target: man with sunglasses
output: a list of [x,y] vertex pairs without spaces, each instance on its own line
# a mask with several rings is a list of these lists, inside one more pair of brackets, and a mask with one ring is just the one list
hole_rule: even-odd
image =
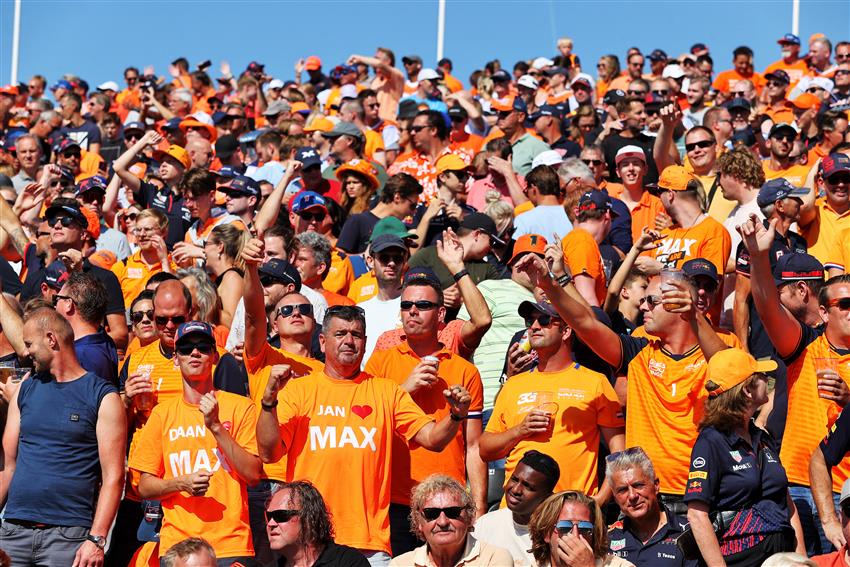
[[792,123],[794,120],[793,105],[786,99],[791,80],[789,75],[783,69],[778,69],[766,74],[765,78],[767,82],[765,91],[767,105],[764,109],[764,113],[768,115],[774,124],[785,123]]
[[768,159],[761,161],[766,181],[781,178],[785,179],[794,186],[801,187],[805,185],[809,171],[808,167],[794,163],[790,158],[791,153],[794,148],[794,143],[797,139],[797,130],[788,123],[780,122],[774,124],[770,130],[767,141],[767,147],[770,153]]
[[100,220],[100,235],[95,242],[96,250],[106,250],[112,252],[118,261],[126,259],[131,253],[129,242],[126,235],[120,231],[107,225],[104,220],[103,207],[106,191],[106,179],[100,176],[93,176],[77,184],[75,190],[75,196],[81,208],[87,209],[95,214]]
[[[550,455],[558,462],[572,464],[563,469],[554,490],[578,488],[593,494],[603,503],[610,497],[610,489],[598,484],[597,466],[600,442],[603,437],[611,451],[623,450],[625,424],[617,396],[607,377],[575,363],[573,332],[548,300],[536,301],[522,301],[517,311],[525,322],[530,343],[538,357],[537,366],[531,370],[511,377],[498,394],[492,416],[488,422],[480,443],[481,457],[487,460],[507,459],[504,473],[510,478],[522,455],[529,450],[538,450]],[[560,395],[566,391],[571,393],[567,396]]]
[[[755,217],[741,227],[744,243],[751,257],[751,281],[754,304],[777,355],[787,365],[787,413],[780,455],[788,477],[790,494],[796,505],[805,536],[807,552],[811,555],[829,550],[834,533],[826,536],[820,522],[834,523],[834,514],[829,514],[827,507],[837,505],[837,495],[825,490],[815,499],[812,490],[808,464],[814,450],[822,439],[822,431],[827,430],[850,399],[846,383],[850,377],[845,370],[850,359],[843,348],[850,340],[846,325],[847,312],[850,308],[850,278],[842,275],[822,283],[823,269],[804,254],[786,254],[780,259],[774,274],[770,274],[770,251],[775,238],[773,226],[766,227]],[[809,326],[786,305],[797,286],[785,285],[785,275],[798,279],[810,279],[812,288],[818,292],[819,314],[824,324],[817,327]],[[837,463],[831,492],[837,493],[850,474],[850,458]],[[834,372],[818,372],[816,358],[834,358],[838,370]],[[778,404],[781,393],[778,389],[774,405]]]
[[[160,554],[187,537],[204,537],[215,550],[219,565],[229,565],[236,560],[249,565],[254,555],[247,503],[247,487],[259,481],[262,469],[256,442],[257,409],[249,398],[216,389],[214,382],[214,370],[219,358],[212,327],[201,321],[188,321],[176,328],[174,360],[181,378],[182,393],[166,401],[160,399],[138,436],[136,447],[130,454],[128,466],[140,474],[139,493],[144,498],[161,500],[163,509],[162,527],[160,531]],[[164,282],[157,291],[169,282]]]
[[803,201],[798,222],[799,232],[806,240],[809,246],[809,253],[817,258],[826,266],[842,257],[840,237],[850,225],[850,157],[843,153],[834,153],[821,159],[822,177],[825,195],[817,199],[814,191]]
[[[848,58],[839,63],[833,77],[834,83],[834,88],[831,96],[830,103],[831,108],[838,110],[838,107],[845,107],[850,104],[850,56]],[[848,50],[850,50],[850,44],[848,44]]]
[[333,533],[333,523],[325,502],[318,490],[308,481],[301,480],[283,484],[268,502],[265,517],[267,536],[273,551],[283,557],[286,565],[336,565],[350,567],[369,567],[369,562],[360,552],[353,548],[335,543]]

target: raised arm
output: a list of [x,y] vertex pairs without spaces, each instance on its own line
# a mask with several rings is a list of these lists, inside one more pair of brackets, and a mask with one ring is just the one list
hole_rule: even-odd
[[245,263],[245,270],[242,287],[245,315],[244,357],[250,359],[260,354],[263,345],[267,339],[267,323],[263,290],[259,279],[258,266],[262,261],[264,253],[264,244],[262,240],[257,238],[253,238],[243,247],[242,258]]
[[413,440],[418,444],[430,451],[441,452],[455,437],[460,423],[466,419],[471,399],[469,392],[463,386],[455,385],[448,389],[444,389],[443,393],[450,405],[449,414],[438,422],[429,422],[414,435]]
[[660,173],[665,168],[671,165],[678,165],[680,160],[678,152],[673,142],[673,138],[675,127],[681,120],[682,113],[675,104],[670,104],[660,110],[660,115],[662,119],[662,123],[655,141],[653,151],[653,157],[656,163],[657,169]]
[[713,355],[722,350],[729,348],[721,339],[706,316],[696,310],[695,290],[690,284],[680,281],[671,281],[666,284],[669,288],[662,291],[662,301],[666,310],[672,313],[681,313],[690,324],[692,330],[696,336],[704,357],[708,361]]
[[23,257],[26,248],[30,241],[23,229],[19,219],[9,204],[4,199],[0,199],[0,224],[8,234],[12,244],[20,256]]
[[817,189],[816,178],[818,174],[820,159],[813,164],[810,164],[810,169],[806,179],[805,186],[810,189],[809,193],[801,197],[803,202],[800,211],[798,221],[798,226],[805,227],[812,223],[815,219],[817,215],[817,210],[815,205],[817,196]]
[[119,207],[118,195],[120,188],[122,179],[117,175],[114,175],[107,185],[102,211],[103,210],[104,219],[109,226],[113,226]]
[[514,207],[529,200],[523,190],[522,186],[519,182],[512,166],[511,161],[503,159],[497,156],[492,156],[487,159],[488,167],[503,176],[506,182]]
[[289,184],[298,174],[301,168],[301,162],[294,160],[289,160],[287,164],[285,172],[280,181],[266,200],[254,220],[254,225],[258,234],[264,233],[267,229],[275,224],[280,213],[284,198],[286,188]]
[[[464,322],[461,328],[461,340],[466,348],[473,350],[479,345],[482,338],[490,328],[492,321],[492,315],[483,296],[473,280],[468,273],[457,280],[457,285],[463,302],[470,316],[469,320]],[[466,269],[463,262],[463,247],[453,230],[447,229],[443,234],[443,239],[437,241],[435,245],[438,258],[442,261],[450,273],[454,276]]]
[[397,88],[400,84],[402,89],[405,77],[401,70],[394,67],[383,62],[377,58],[364,55],[351,55],[346,63],[350,65],[363,64],[373,67],[377,71],[381,72],[394,83]]
[[644,227],[642,233],[634,243],[624,258],[619,268],[612,278],[608,286],[606,298],[604,304],[604,311],[609,315],[617,311],[621,291],[629,274],[638,258],[642,252],[653,249],[657,247],[657,241],[662,237],[659,232],[651,230],[647,227]]
[[2,332],[20,358],[25,358],[27,350],[24,344],[22,336],[23,322],[21,317],[9,302],[4,294],[0,292],[0,328],[2,328]]
[[136,175],[128,170],[135,160],[137,155],[141,153],[144,148],[148,146],[155,146],[164,138],[155,131],[149,130],[132,146],[117,158],[113,163],[113,168],[116,174],[132,192],[137,193],[141,186],[141,181]]

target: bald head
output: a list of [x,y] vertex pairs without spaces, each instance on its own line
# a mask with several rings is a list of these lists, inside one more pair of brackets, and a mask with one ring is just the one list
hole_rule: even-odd
[[183,323],[192,319],[192,300],[190,290],[179,280],[167,280],[157,287],[154,297],[154,309],[155,323],[162,345],[169,349],[173,349],[176,337],[177,328]]
[[192,167],[197,167],[208,168],[213,159],[213,155],[211,143],[206,139],[198,136],[194,136],[187,140],[185,148],[192,162]]

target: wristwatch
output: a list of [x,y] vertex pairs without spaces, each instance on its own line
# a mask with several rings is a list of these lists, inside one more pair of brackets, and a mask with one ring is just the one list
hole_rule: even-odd
[[93,542],[100,550],[104,550],[106,545],[106,538],[103,536],[99,536],[90,534],[85,538],[89,541]]

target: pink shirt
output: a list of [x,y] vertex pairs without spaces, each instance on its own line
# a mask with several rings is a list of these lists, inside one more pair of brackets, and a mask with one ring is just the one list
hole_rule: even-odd
[[[486,206],[485,196],[488,191],[493,190],[499,191],[502,195],[501,199],[509,204],[513,207],[514,203],[510,195],[509,189],[506,184],[499,186],[495,185],[492,174],[488,174],[487,176],[472,183],[467,192],[467,204],[482,212]],[[523,176],[517,175],[517,179],[522,187],[525,188],[525,180]]]

